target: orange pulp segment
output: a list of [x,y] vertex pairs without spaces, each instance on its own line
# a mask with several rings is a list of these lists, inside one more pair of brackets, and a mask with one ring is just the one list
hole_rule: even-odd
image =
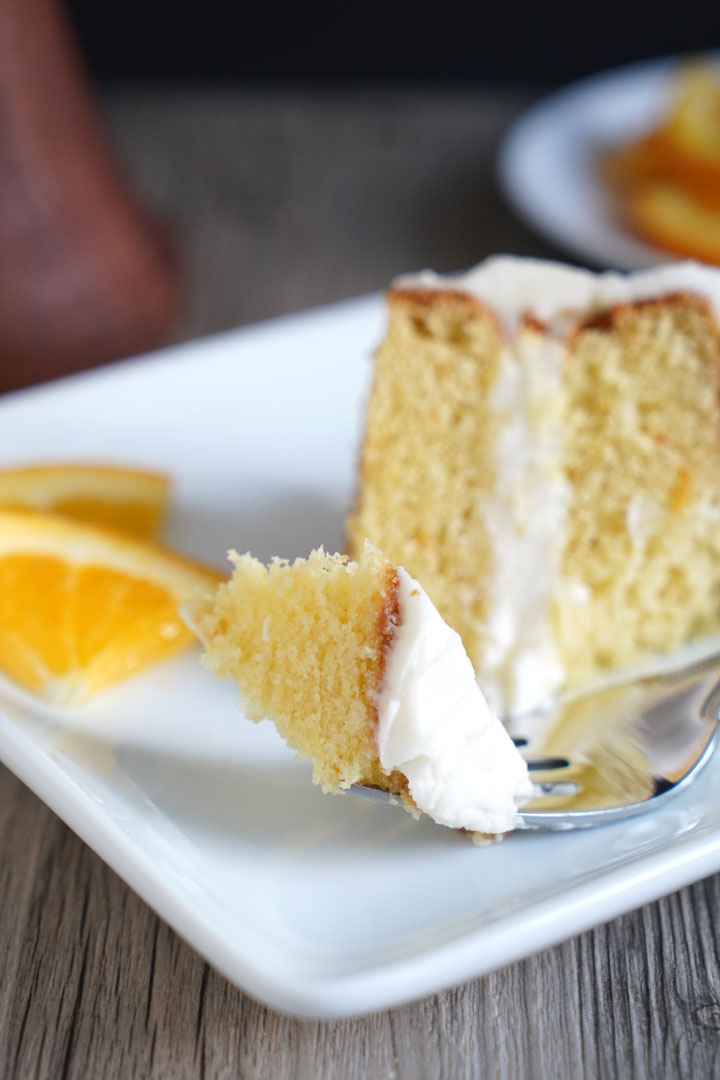
[[714,210],[705,207],[681,188],[671,184],[655,183],[645,186],[628,197],[626,209],[628,219],[638,234],[656,246],[680,255],[697,258],[709,263],[720,264],[720,209]]
[[76,704],[108,685],[175,654],[194,639],[177,610],[196,587],[216,583],[223,575],[159,546],[110,529],[34,512],[0,510],[0,670],[29,690],[57,704]]

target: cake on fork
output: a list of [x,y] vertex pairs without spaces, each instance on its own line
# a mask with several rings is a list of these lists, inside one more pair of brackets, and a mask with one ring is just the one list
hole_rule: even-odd
[[458,635],[444,623],[418,583],[367,543],[356,562],[318,550],[292,563],[276,559],[267,566],[248,555],[232,554],[234,568],[231,578],[216,589],[199,594],[187,605],[187,617],[206,648],[204,663],[219,676],[232,679],[239,688],[246,713],[253,721],[270,717],[286,742],[313,765],[313,779],[327,791],[336,792],[357,784],[373,786],[394,794],[411,812],[424,812],[441,824],[487,835],[506,833],[517,825],[517,806],[531,797],[527,767],[499,720],[489,711]]

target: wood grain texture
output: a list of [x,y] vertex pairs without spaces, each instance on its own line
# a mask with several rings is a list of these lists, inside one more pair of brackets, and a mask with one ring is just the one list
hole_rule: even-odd
[[[340,1022],[303,1022],[276,1015],[232,987],[203,962],[8,771],[0,771],[0,1076],[23,1078],[277,1078],[281,1080],[515,1080],[640,1077],[656,1080],[720,1076],[720,962],[716,927],[720,910],[720,875],[542,954],[445,993],[372,1017]],[[431,264],[443,270],[463,266],[493,250],[548,253],[504,208],[493,187],[493,152],[504,125],[529,98],[520,94],[310,94],[230,92],[177,97],[154,92],[116,98],[108,103],[108,116],[119,149],[138,183],[175,224],[188,267],[186,313],[180,336],[198,334],[382,287],[394,273]]]

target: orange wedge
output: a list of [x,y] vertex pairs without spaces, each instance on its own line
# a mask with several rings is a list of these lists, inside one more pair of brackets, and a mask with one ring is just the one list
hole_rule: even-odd
[[713,66],[702,65],[686,72],[680,81],[680,93],[664,125],[665,134],[670,142],[700,165],[714,166],[716,170],[720,168],[720,70]]
[[668,178],[682,186],[702,204],[710,209],[720,209],[720,72],[709,65],[689,69],[679,83],[680,94],[658,135],[659,150],[665,164]]
[[615,192],[621,216],[633,231],[654,245],[676,254],[720,264],[720,67],[706,63],[696,63],[678,71],[674,99],[665,118],[657,128],[626,146],[615,149],[603,159],[602,168],[605,180]]
[[42,464],[0,471],[0,508],[25,508],[41,511],[54,511],[77,519],[124,529],[138,536],[150,537],[156,534],[166,514],[170,487],[169,479],[162,474],[101,465],[100,464]]
[[23,511],[0,511],[0,671],[42,697],[57,704],[75,704],[108,685],[175,654],[194,639],[178,614],[178,607],[199,586],[218,582],[222,574],[153,544],[107,528],[80,523],[63,517]]
[[712,210],[705,207],[680,187],[666,183],[647,184],[628,197],[625,208],[628,221],[637,233],[654,245],[679,255],[697,258],[709,263],[720,264],[720,209]]

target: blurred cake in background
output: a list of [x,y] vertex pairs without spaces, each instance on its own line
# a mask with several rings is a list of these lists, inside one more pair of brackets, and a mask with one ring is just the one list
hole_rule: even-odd
[[398,281],[388,293],[389,327],[377,354],[362,454],[359,496],[348,526],[351,553],[360,553],[366,537],[419,580],[444,619],[460,633],[484,692],[497,712],[518,713],[539,705],[561,687],[585,686],[605,674],[720,631],[720,270],[685,262],[629,275],[595,274],[548,262],[504,257],[489,260],[462,277],[444,278],[428,273]]
[[602,159],[602,172],[615,196],[619,215],[624,225],[637,235],[657,247],[681,255],[720,265],[720,66],[700,63],[678,69],[671,106],[661,121],[652,131],[626,145],[613,150]]

